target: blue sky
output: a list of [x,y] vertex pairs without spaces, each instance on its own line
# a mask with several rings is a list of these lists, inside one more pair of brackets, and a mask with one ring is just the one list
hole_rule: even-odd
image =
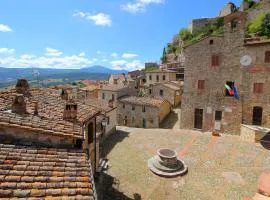
[[[45,0],[41,1],[33,0],[1,0],[0,7],[0,67],[39,67],[62,68],[78,68],[95,65],[102,65],[110,68],[131,70],[137,68],[141,68],[145,62],[152,61],[159,61],[163,48],[182,27],[187,27],[191,19],[205,17],[212,17],[217,15],[222,7],[229,1],[225,0],[195,0],[191,1],[183,0]],[[240,0],[235,0],[236,5],[240,5]]]

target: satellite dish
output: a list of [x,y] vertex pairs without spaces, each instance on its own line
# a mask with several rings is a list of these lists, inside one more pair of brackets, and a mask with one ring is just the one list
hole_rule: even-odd
[[248,66],[252,63],[252,59],[251,56],[247,55],[245,55],[241,57],[240,62],[242,66]]

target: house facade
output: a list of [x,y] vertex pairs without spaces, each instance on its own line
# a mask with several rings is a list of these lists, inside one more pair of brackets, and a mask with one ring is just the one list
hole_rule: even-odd
[[[217,130],[224,133],[233,134],[239,134],[240,130],[241,124],[250,124],[268,127],[270,126],[270,83],[269,79],[270,75],[270,40],[260,41],[245,40],[245,37],[247,13],[238,11],[224,17],[224,36],[211,36],[191,45],[185,47],[183,53],[185,57],[185,67],[186,65],[184,91],[183,95],[181,117],[181,128],[194,128],[209,131]],[[232,89],[236,89],[236,92],[225,88],[225,85]]]
[[128,97],[124,97],[120,99],[118,104],[117,111],[118,115],[117,117],[118,125],[123,126],[135,127],[142,128],[158,128],[160,124],[164,119],[170,112],[171,110],[171,106],[169,102],[167,100],[148,97],[142,97],[130,96]]
[[170,104],[174,107],[178,106],[181,102],[181,98],[183,91],[183,82],[173,81],[170,82],[157,84],[150,86],[146,89],[147,95],[153,97],[158,97],[166,99]]
[[176,72],[174,71],[164,70],[161,69],[157,70],[146,72],[146,83],[148,86],[152,84],[162,83],[170,81],[176,81]]

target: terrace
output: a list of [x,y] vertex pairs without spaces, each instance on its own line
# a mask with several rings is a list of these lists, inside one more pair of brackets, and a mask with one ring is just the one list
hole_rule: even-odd
[[[241,200],[247,197],[253,197],[257,191],[258,178],[264,172],[270,173],[270,151],[265,148],[259,143],[256,144],[242,141],[239,136],[223,135],[220,137],[213,136],[209,133],[203,133],[196,131],[186,130],[144,129],[128,128],[120,127],[117,134],[112,135],[104,142],[103,153],[108,159],[110,164],[110,168],[105,176],[104,199],[133,199],[137,200],[142,199],[168,200],[183,199],[203,199],[212,200],[220,199]],[[188,172],[186,175],[173,178],[162,178],[152,173],[148,168],[147,163],[148,159],[155,155],[157,150],[161,148],[169,148],[176,151],[178,155],[188,166]]]

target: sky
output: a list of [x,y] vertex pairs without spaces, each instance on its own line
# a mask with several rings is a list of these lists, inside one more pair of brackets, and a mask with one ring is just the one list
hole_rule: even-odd
[[[0,67],[12,67],[65,68],[69,69],[87,67],[95,65],[99,65],[114,69],[121,69],[130,70],[143,68],[145,62],[159,62],[164,47],[181,28],[186,28],[191,20],[197,18],[217,16],[222,7],[228,3],[228,0],[195,0],[191,1],[183,0],[42,0],[1,0],[0,5]],[[235,0],[234,3],[239,6],[241,0]]]

